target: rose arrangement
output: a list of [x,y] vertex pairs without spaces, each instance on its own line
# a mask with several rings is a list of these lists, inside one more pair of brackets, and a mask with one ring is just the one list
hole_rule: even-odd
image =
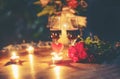
[[68,49],[68,55],[73,61],[74,62],[79,62],[80,61],[87,60],[88,56],[86,47],[85,49],[84,46],[84,42],[80,42],[76,43],[74,46],[70,46]]

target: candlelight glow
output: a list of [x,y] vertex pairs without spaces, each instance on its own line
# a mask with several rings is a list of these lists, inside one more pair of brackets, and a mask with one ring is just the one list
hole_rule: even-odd
[[52,57],[52,60],[60,60],[64,57],[60,56],[63,54],[62,53],[58,53],[55,52],[51,53]]
[[31,54],[34,53],[34,47],[30,46],[25,50],[29,51],[27,52]]
[[60,73],[62,73],[60,71],[61,67],[59,66],[55,66],[54,68],[55,76],[56,78],[54,79],[61,79]]
[[19,56],[17,56],[15,51],[12,51],[12,55],[10,59],[12,60],[10,61],[17,62],[19,61]]
[[30,70],[32,75],[32,79],[35,79],[34,73],[35,75],[34,68],[34,58],[32,54],[29,54],[29,58],[30,66]]
[[55,63],[55,61],[58,61],[63,59],[62,54],[63,53],[59,53],[53,52],[52,54],[51,52],[52,58],[53,66]]
[[12,72],[14,79],[19,79],[19,69],[18,65],[13,65],[11,66]]
[[65,27],[62,27],[66,29],[68,26],[68,24],[66,23],[62,25]]

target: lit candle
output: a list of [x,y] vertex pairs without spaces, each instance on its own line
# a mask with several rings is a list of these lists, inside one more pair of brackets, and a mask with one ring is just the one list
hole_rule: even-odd
[[19,56],[17,56],[15,51],[12,51],[12,55],[10,59],[12,63],[13,62],[19,62]]
[[58,53],[54,52],[50,54],[52,55],[52,60],[53,66],[56,62],[57,61],[63,60],[61,59],[63,58],[61,54],[63,53]]
[[30,54],[34,53],[34,47],[30,46],[27,48],[28,53]]

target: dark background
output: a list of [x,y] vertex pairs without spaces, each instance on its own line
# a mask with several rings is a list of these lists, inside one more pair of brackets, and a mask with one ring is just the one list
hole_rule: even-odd
[[45,41],[50,40],[48,36],[49,32],[47,28],[46,27],[48,18],[47,16],[37,17],[36,14],[41,11],[40,5],[34,5],[33,3],[38,0],[0,0],[0,45],[1,47],[8,44],[13,43],[19,43],[23,41],[24,40],[26,40],[28,42],[32,41],[45,40]]
[[101,37],[102,39],[111,41],[114,40],[112,41],[116,40],[120,40],[120,30],[119,32],[120,28],[120,1],[118,0],[91,0],[89,4],[91,5],[89,5],[88,14],[88,25],[93,32]]
[[[32,3],[38,0],[0,0],[0,47],[11,43],[15,43],[22,42],[22,40],[33,41],[43,40],[46,41],[50,40],[49,35],[49,30],[46,28],[47,22],[48,17],[46,16],[38,17],[36,16],[37,12],[41,11],[41,9],[39,5],[35,5]],[[85,32],[91,32],[94,34],[99,36],[101,38],[99,39],[110,41],[116,41],[120,40],[120,19],[120,1],[118,0],[88,0],[88,4],[87,17],[87,29],[90,30]]]

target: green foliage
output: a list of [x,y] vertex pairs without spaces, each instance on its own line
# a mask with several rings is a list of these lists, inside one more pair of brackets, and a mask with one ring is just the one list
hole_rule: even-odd
[[[120,52],[119,50],[117,50],[114,48],[114,45],[111,43],[110,42],[108,43],[108,42],[104,42],[100,40],[100,42],[97,43],[94,43],[94,42],[89,43],[89,44],[87,43],[87,44],[85,44],[86,47],[88,49],[87,52],[88,54],[91,54],[94,55],[95,58],[95,60],[97,63],[102,63],[103,62],[106,61],[106,62],[110,62],[113,60],[118,56],[119,53],[117,53],[117,52]],[[116,52],[116,51],[118,51]]]
[[38,18],[39,16],[48,15],[52,15],[55,11],[54,6],[52,6],[46,5],[48,6],[44,7],[42,11],[37,14]]
[[97,38],[97,40],[94,40],[92,39],[88,36],[85,41],[86,48],[88,48],[88,52],[91,53],[98,55],[104,55],[111,50],[112,46],[110,43],[106,43]]
[[[64,0],[51,0],[48,4],[43,6],[41,3],[42,2],[37,1],[33,3],[36,5],[36,4],[41,6],[38,7],[44,8],[39,12],[37,14],[38,17],[45,15],[51,15],[56,13],[62,10],[62,7],[67,6],[68,6],[68,2],[70,1]],[[75,8],[74,9],[74,10],[78,16],[79,15],[82,16],[86,16],[87,8],[87,1],[85,0],[76,0],[79,2],[77,4],[79,5]],[[80,5],[81,1],[85,1],[84,2],[81,6],[81,3]],[[86,5],[86,7],[83,6]],[[71,2],[72,2],[72,1],[71,0]]]
[[80,41],[76,41],[76,43],[79,42],[84,42],[85,43],[85,47],[87,51],[88,55],[92,57],[96,63],[100,63],[107,62],[109,63],[117,58],[118,55],[119,57],[120,53],[120,42],[116,42],[110,41],[112,42],[108,41],[104,41],[100,40],[96,35],[94,37],[93,35],[94,38],[91,37],[93,36],[88,36],[86,39],[81,41],[80,39]]

